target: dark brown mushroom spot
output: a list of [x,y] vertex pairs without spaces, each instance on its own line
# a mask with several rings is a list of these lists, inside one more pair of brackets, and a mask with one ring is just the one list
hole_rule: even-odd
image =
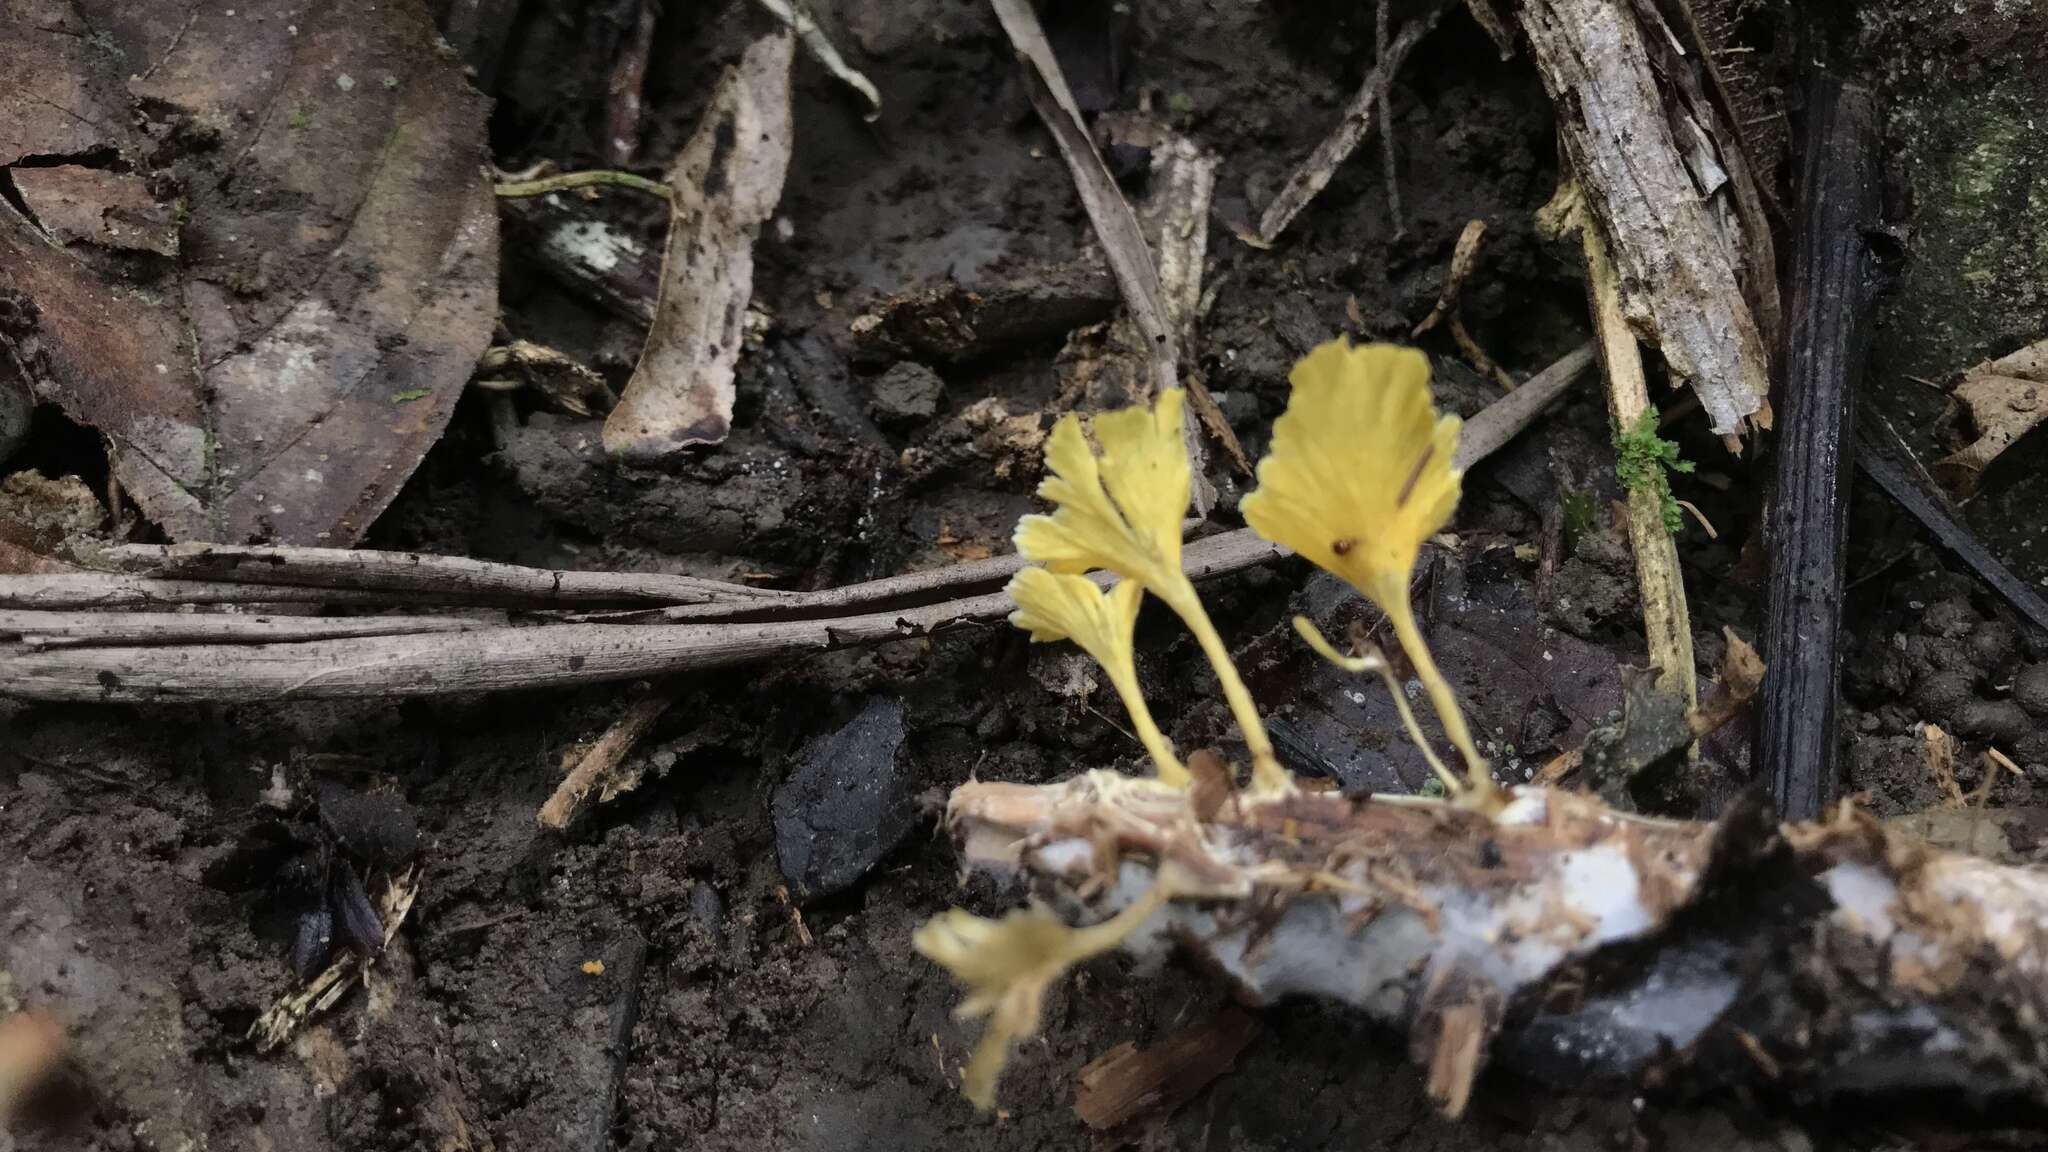
[[1433,457],[1435,446],[1433,442],[1428,445],[1413,467],[1397,498],[1397,507],[1403,506],[1407,503],[1425,468]]

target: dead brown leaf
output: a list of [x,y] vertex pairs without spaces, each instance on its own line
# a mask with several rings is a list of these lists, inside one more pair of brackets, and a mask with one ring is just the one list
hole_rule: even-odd
[[1959,497],[1973,494],[1985,469],[2011,445],[2048,419],[2048,340],[2043,340],[2009,355],[1971,368],[1952,394],[1965,406],[1978,439],[1934,465],[1936,474]]
[[[481,171],[485,102],[442,53],[420,0],[380,4],[374,19],[338,0],[282,11],[168,6],[146,0],[28,0],[26,19],[0,18],[0,90],[33,93],[0,109],[0,165],[31,156],[72,160],[70,166],[12,170],[32,219],[0,203],[0,304],[0,337],[44,397],[115,441],[115,470],[127,493],[175,539],[350,544],[360,537],[439,437],[496,320],[496,226],[494,203]],[[104,245],[178,256],[158,269],[114,259]]]
[[691,446],[722,443],[730,431],[735,393],[734,374],[743,339],[743,317],[752,294],[754,242],[779,201],[793,144],[790,77],[794,40],[780,32],[757,41],[722,78],[697,129],[670,169],[671,222],[654,317],[639,361],[621,399],[606,421],[602,440],[608,453],[639,461],[661,460]]

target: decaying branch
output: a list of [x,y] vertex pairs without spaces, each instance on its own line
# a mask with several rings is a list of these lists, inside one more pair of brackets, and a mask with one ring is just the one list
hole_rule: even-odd
[[1526,0],[1516,9],[1558,116],[1559,131],[1590,212],[1610,246],[1628,322],[1645,341],[1657,345],[1675,374],[1693,386],[1715,431],[1739,449],[1739,437],[1752,426],[1769,428],[1767,344],[1737,273],[1747,233],[1741,228],[1724,230],[1707,198],[1729,175],[1718,162],[1702,177],[1692,171],[1674,133],[1643,30],[1629,0]]
[[1739,806],[1718,826],[1620,815],[1586,795],[1521,787],[1498,820],[1455,808],[1322,793],[1241,797],[1203,817],[1189,794],[1149,780],[1093,773],[1045,786],[973,781],[954,790],[946,817],[969,870],[1026,874],[1078,918],[1092,920],[1131,905],[1159,882],[1176,896],[1124,945],[1143,954],[1174,945],[1193,953],[1256,1003],[1303,995],[1345,1004],[1406,1034],[1437,1098],[1456,1114],[1489,1060],[1557,1084],[1671,1092],[1741,1083],[1798,1101],[1932,1089],[2040,1111],[2048,1097],[2048,875],[1936,851],[1845,808],[1826,824],[1773,825],[1759,803]]
[[1872,340],[1879,265],[1868,235],[1881,216],[1881,118],[1871,93],[1822,75],[1810,85],[1803,134],[1802,215],[1788,279],[1789,321],[1786,327],[1774,491],[1766,513],[1770,564],[1765,641],[1769,666],[1758,716],[1757,769],[1772,785],[1779,810],[1792,819],[1815,819],[1835,798],[1841,624],[1857,392]]

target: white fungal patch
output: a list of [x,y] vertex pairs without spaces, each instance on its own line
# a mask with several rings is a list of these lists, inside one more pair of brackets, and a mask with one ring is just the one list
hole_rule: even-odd
[[1897,896],[1896,884],[1884,871],[1863,862],[1849,861],[1834,866],[1820,876],[1836,907],[1835,918],[1880,943],[1890,940],[1897,928],[1892,912]]
[[563,225],[550,233],[545,240],[546,245],[572,262],[586,266],[599,273],[611,271],[624,260],[641,258],[645,253],[645,248],[640,242],[602,222],[592,221],[579,221]]
[[1575,911],[1594,923],[1587,943],[1595,947],[1641,935],[1655,927],[1657,919],[1641,900],[1639,878],[1625,848],[1612,840],[1584,850],[1565,853],[1562,864],[1561,893]]
[[1547,792],[1540,788],[1513,788],[1512,799],[1496,818],[1496,824],[1503,826],[1532,826],[1542,824],[1548,816]]

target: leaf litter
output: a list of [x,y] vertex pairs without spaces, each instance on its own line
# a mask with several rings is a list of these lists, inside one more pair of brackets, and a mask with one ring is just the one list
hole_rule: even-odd
[[[11,170],[31,217],[0,204],[0,296],[25,305],[1,334],[43,398],[113,440],[116,475],[126,491],[173,539],[351,545],[389,503],[443,430],[496,320],[497,232],[493,200],[481,172],[486,102],[436,48],[432,25],[417,4],[385,5],[371,21],[343,3],[195,9],[182,20],[143,0],[67,5],[37,1],[25,20],[0,22],[0,83],[50,96],[0,111],[0,163],[60,157],[71,165]],[[125,258],[120,250],[139,250],[161,260]]]

